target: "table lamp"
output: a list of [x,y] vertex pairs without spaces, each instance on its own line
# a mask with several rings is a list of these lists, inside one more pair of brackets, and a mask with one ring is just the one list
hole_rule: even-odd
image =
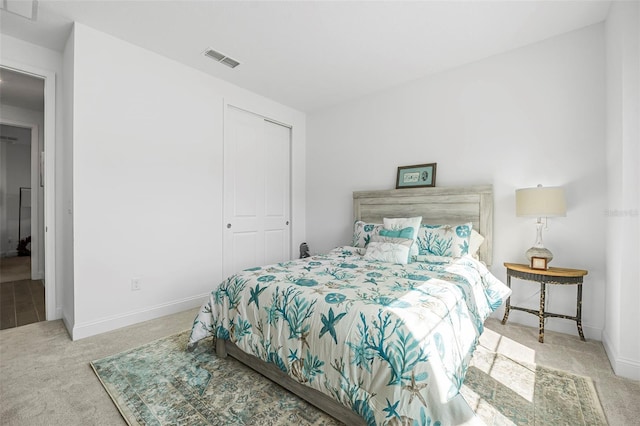
[[542,233],[543,223],[546,229],[547,217],[553,217],[566,216],[566,205],[564,193],[564,189],[560,187],[545,187],[538,185],[537,187],[516,189],[516,215],[519,217],[533,217],[537,218],[536,224],[537,234],[536,240],[533,246],[526,251],[526,256],[529,260],[529,264],[532,265],[532,258],[545,259],[544,266],[545,270],[548,264],[553,258],[551,251],[544,247],[542,239]]

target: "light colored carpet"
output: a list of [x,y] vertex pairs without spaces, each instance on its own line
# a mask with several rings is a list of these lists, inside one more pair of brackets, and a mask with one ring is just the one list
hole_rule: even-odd
[[[45,321],[21,327],[0,331],[0,424],[16,426],[59,425],[127,425],[89,365],[90,361],[106,357],[179,332],[190,327],[198,309],[194,309],[73,342],[69,338],[61,321]],[[525,327],[512,323],[502,326],[497,319],[489,319],[487,329],[481,339],[485,347],[514,359],[519,359],[593,378],[609,424],[617,426],[636,425],[640,416],[640,382],[623,379],[613,374],[601,343],[596,341],[580,342],[579,337],[546,331],[544,344],[537,343],[537,328]]]
[[[123,415],[130,425],[172,425],[176,424],[235,425],[259,424],[272,426],[296,424],[303,425],[334,425],[340,423],[232,358],[220,359],[215,355],[210,341],[199,345],[193,353],[186,352],[189,332],[187,331],[134,349],[93,362],[94,370]],[[514,361],[480,346],[473,358],[462,392],[485,424],[544,424],[605,425],[606,421],[591,379],[560,371]]]

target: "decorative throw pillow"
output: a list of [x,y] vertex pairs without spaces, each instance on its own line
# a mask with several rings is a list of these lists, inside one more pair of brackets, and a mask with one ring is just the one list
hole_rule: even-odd
[[[422,220],[421,216],[417,217],[405,218],[383,218],[384,228],[391,230],[400,230],[405,228],[410,227],[414,229],[414,233],[411,237],[415,243]],[[413,244],[410,250],[410,254],[412,257],[419,254],[419,252],[417,244]]]
[[364,257],[364,260],[384,262],[399,264],[407,264],[408,262],[410,247],[414,244],[413,239],[397,238],[377,236],[373,236],[367,247]]
[[485,239],[483,236],[474,229],[472,229],[469,242],[469,254],[476,259],[479,259],[479,255],[478,252],[480,247]]
[[356,221],[354,225],[354,230],[352,244],[353,247],[358,247],[365,248],[370,241],[373,235],[378,235],[380,230],[383,229],[383,224],[378,224],[366,223],[362,221]]
[[472,223],[456,225],[430,225],[426,224],[421,227],[416,241],[418,246],[420,255],[428,255],[450,257],[460,257],[469,253],[469,242],[472,229]]
[[400,230],[394,230],[384,229],[384,228],[379,231],[379,235],[385,237],[400,238],[409,239],[413,239],[414,233],[415,233],[415,229],[411,227],[407,227]]

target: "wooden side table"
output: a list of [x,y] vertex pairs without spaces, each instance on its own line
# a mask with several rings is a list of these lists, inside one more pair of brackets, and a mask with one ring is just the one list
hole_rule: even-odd
[[[577,322],[578,332],[582,341],[585,341],[581,322],[582,292],[583,277],[589,273],[585,270],[551,267],[546,270],[531,269],[528,265],[512,263],[503,263],[507,270],[507,286],[511,289],[511,278],[513,277],[524,280],[539,282],[541,286],[540,291],[540,305],[539,310],[529,309],[510,305],[510,297],[506,300],[505,312],[502,320],[502,324],[506,324],[510,310],[519,310],[539,316],[539,342],[543,344],[544,338],[544,319],[548,317],[554,317],[573,320]],[[547,312],[545,310],[546,284],[570,285],[577,284],[577,311],[576,316],[571,316]]]

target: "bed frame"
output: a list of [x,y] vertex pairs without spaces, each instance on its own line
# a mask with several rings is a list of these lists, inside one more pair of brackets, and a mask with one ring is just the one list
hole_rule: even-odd
[[[493,193],[491,184],[481,186],[419,188],[373,191],[361,191],[353,193],[354,211],[355,219],[373,223],[381,223],[384,217],[402,217],[423,216],[423,223],[436,224],[454,224],[472,222],[474,227],[485,239],[479,251],[479,258],[490,266],[492,258]],[[326,413],[348,425],[365,425],[364,419],[332,398],[293,379],[280,370],[276,366],[244,352],[232,342],[216,339],[216,355],[224,359],[228,354]]]

